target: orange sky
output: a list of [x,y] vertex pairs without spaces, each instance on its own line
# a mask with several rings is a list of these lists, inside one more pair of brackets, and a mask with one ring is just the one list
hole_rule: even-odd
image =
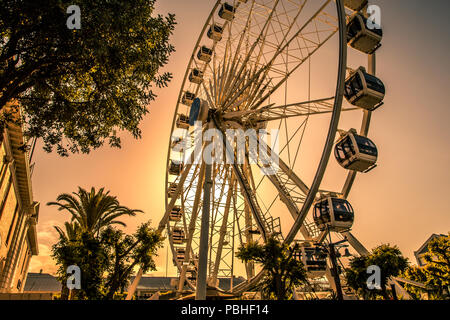
[[[407,258],[413,259],[413,252],[433,233],[447,233],[450,229],[450,176],[447,166],[450,162],[448,90],[450,62],[447,56],[450,49],[449,38],[450,23],[446,17],[450,3],[443,1],[381,0],[372,2],[382,7],[382,24],[385,34],[382,47],[378,52],[377,75],[385,82],[387,89],[385,105],[374,113],[369,137],[376,142],[380,152],[378,168],[365,175],[359,175],[349,198],[357,213],[353,233],[369,248],[384,243],[397,244]],[[122,149],[103,148],[86,155],[74,155],[63,159],[54,154],[46,154],[39,143],[34,158],[36,164],[33,176],[34,200],[42,202],[38,227],[40,256],[32,259],[30,271],[37,272],[41,269],[52,274],[57,269],[49,257],[51,245],[58,239],[52,226],[61,225],[69,216],[45,204],[56,199],[59,193],[76,191],[78,187],[104,187],[119,198],[122,205],[146,211],[142,216],[127,220],[127,231],[132,232],[138,224],[151,219],[155,227],[164,211],[164,194],[165,166],[171,123],[178,93],[192,49],[214,2],[207,0],[158,0],[158,10],[163,13],[171,12],[176,14],[178,23],[172,42],[177,50],[166,69],[175,75],[168,89],[158,91],[158,99],[150,107],[150,113],[142,123],[143,138],[137,141],[124,134]],[[337,165],[332,157],[324,183],[342,185],[345,172],[337,172]],[[158,275],[165,274],[166,249],[162,249],[158,261]],[[313,60],[312,67],[318,78],[322,74],[321,61]],[[350,52],[354,68],[364,60]],[[340,127],[345,128],[351,120],[344,117]],[[316,163],[305,171],[317,168]],[[169,275],[175,271],[171,267]]]

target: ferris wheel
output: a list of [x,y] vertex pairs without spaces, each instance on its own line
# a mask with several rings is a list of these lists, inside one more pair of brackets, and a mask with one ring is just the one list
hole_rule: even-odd
[[[299,257],[304,263],[310,277],[324,276],[327,268],[326,258],[313,249],[332,233],[346,240],[361,255],[368,254],[366,250],[350,231],[355,215],[347,198],[358,173],[368,172],[376,166],[378,153],[376,145],[368,137],[372,112],[382,105],[386,89],[381,80],[375,77],[375,52],[380,46],[382,35],[381,28],[368,28],[367,0],[217,0],[201,31],[188,65],[175,109],[168,151],[166,179],[166,211],[159,225],[160,230],[167,230],[174,263],[179,273],[179,291],[186,285],[194,289],[199,285],[199,273],[207,273],[208,286],[219,287],[218,278],[231,278],[240,272],[245,275],[245,281],[230,285],[229,292],[242,293],[260,281],[263,272],[251,263],[244,264],[234,257],[238,247],[251,241],[263,242],[274,236],[286,243],[298,241],[303,245]],[[210,143],[224,142],[229,129],[271,132],[270,139],[279,145],[276,152],[258,138],[258,146],[277,153],[276,162],[271,158],[251,161],[250,143],[244,145],[243,161],[239,163],[206,163],[201,156],[209,144],[195,144],[196,135],[212,128],[223,135],[210,137]],[[348,170],[347,177],[336,191],[322,190],[323,179],[332,153],[342,170]],[[347,64],[347,46],[369,57],[369,67],[350,68]],[[352,128],[338,128],[342,113],[363,113],[359,131]],[[316,58],[327,63],[315,73],[311,66]],[[231,146],[223,152],[236,156],[236,145]],[[312,88],[315,79],[320,87],[317,96]],[[306,163],[315,170],[307,173]],[[272,174],[264,173],[269,168]]]

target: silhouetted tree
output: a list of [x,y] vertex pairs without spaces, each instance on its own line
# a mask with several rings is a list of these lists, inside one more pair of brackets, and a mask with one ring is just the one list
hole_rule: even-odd
[[[10,119],[10,110],[14,113],[19,102],[23,110],[23,119],[26,124],[26,134],[31,137],[43,138],[45,150],[49,152],[55,148],[58,153],[65,156],[70,152],[88,152],[103,145],[106,140],[112,147],[121,147],[118,131],[129,131],[136,139],[142,135],[138,124],[148,112],[148,104],[155,99],[154,87],[165,87],[171,79],[171,74],[159,71],[167,62],[174,49],[169,40],[175,25],[174,15],[163,16],[154,14],[155,0],[137,0],[133,1],[111,0],[3,0],[0,9],[0,111],[0,131]],[[72,17],[66,12],[70,5],[78,5],[81,11],[81,29],[69,29],[66,21]]]
[[291,247],[283,243],[272,237],[263,245],[253,242],[248,243],[244,246],[240,247],[236,256],[242,261],[247,262],[251,261],[261,265],[267,273],[263,282],[263,292],[265,296],[271,299],[284,300],[292,299],[292,294],[295,286],[298,286],[306,281],[306,272],[302,262],[296,259],[295,254],[299,249],[298,244]]
[[[387,289],[387,285],[390,278],[397,276],[408,267],[408,259],[404,257],[397,246],[391,246],[388,244],[383,244],[373,249],[371,253],[367,256],[355,257],[350,260],[349,268],[346,269],[346,280],[348,285],[357,292],[361,294],[365,298],[374,298],[380,294],[385,299],[389,299],[389,295]],[[381,277],[380,290],[374,289],[370,290],[367,286],[367,282],[369,275],[367,272],[368,267],[373,265],[378,266],[381,272]]]
[[[434,300],[440,300],[449,299],[450,281],[450,233],[445,237],[437,237],[430,241],[428,245],[428,251],[425,255],[424,258],[427,263],[424,267],[420,267],[412,266],[405,270],[402,276],[407,279],[422,283],[426,285],[429,299]],[[406,285],[406,290],[417,299],[419,299],[423,290],[411,285]]]

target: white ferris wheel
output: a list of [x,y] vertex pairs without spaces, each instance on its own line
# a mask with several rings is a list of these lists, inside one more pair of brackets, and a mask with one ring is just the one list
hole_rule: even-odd
[[[347,199],[357,174],[368,172],[376,166],[378,150],[368,136],[372,112],[382,105],[385,92],[384,84],[375,76],[375,51],[381,46],[382,28],[368,28],[367,0],[217,0],[198,38],[187,68],[174,115],[168,153],[166,179],[166,211],[159,225],[160,230],[167,230],[174,263],[179,273],[179,291],[186,285],[193,289],[207,285],[201,279],[207,279],[208,286],[217,287],[219,278],[230,278],[239,273],[245,275],[245,281],[230,285],[229,292],[237,294],[252,289],[261,279],[263,272],[251,263],[244,264],[234,257],[239,246],[250,241],[264,242],[273,235],[285,243],[300,242],[302,250],[299,254],[311,278],[324,277],[330,269],[328,259],[319,249],[333,235],[348,242],[358,254],[363,255],[368,252],[351,232],[355,214]],[[278,143],[278,161],[251,161],[249,143],[245,144],[244,160],[239,163],[207,163],[202,159],[195,159],[197,144],[186,148],[186,139],[193,141],[196,130],[204,131],[212,127],[224,135],[211,138],[223,141],[227,129],[278,129],[269,139]],[[342,169],[348,171],[347,177],[336,190],[327,191],[320,188],[332,153]],[[343,113],[363,113],[359,130],[339,127],[339,120]],[[353,66],[347,60],[347,47],[368,56],[368,68]],[[312,147],[303,145],[308,136],[317,137],[313,148],[317,154],[307,159],[308,167],[315,171],[306,176],[302,157]],[[312,72],[311,61],[316,56],[330,61],[326,71]],[[332,89],[328,92],[322,89],[317,97],[310,86],[313,81]],[[291,101],[301,90],[308,92],[303,100]],[[234,145],[223,152],[237,155]],[[268,167],[274,174],[261,174]],[[203,142],[200,154],[209,146]]]

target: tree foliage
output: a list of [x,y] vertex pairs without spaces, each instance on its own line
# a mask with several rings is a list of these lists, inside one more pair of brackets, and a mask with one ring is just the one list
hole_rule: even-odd
[[[437,237],[430,241],[428,245],[428,251],[424,256],[425,261],[428,263],[423,267],[412,266],[405,270],[402,276],[407,279],[422,283],[427,287],[428,298],[434,300],[449,299],[450,281],[450,233],[445,237]],[[406,285],[406,289],[415,299],[420,299],[424,290],[412,285]]]
[[90,232],[78,230],[76,238],[68,241],[68,237],[60,237],[59,241],[52,247],[52,255],[58,266],[57,278],[66,289],[67,276],[67,268],[72,265],[78,266],[81,271],[81,289],[74,291],[73,298],[80,300],[98,300],[102,299],[111,300],[119,293],[123,293],[129,283],[135,267],[140,266],[144,272],[157,270],[154,259],[157,255],[157,251],[162,245],[163,240],[160,233],[151,228],[148,223],[140,226],[133,235],[126,235],[121,231],[108,226],[96,237]]
[[133,270],[136,266],[140,266],[144,272],[152,271],[156,271],[156,265],[153,258],[157,255],[157,250],[162,247],[163,238],[161,237],[160,233],[150,228],[148,223],[140,226],[137,231],[133,236],[125,235],[122,231],[109,227],[102,232],[102,240],[107,250],[110,263],[108,266],[107,276],[105,286],[107,288],[106,299],[112,299],[115,293],[119,290],[123,292],[129,282]]
[[303,263],[295,258],[295,254],[299,249],[297,244],[291,247],[282,243],[273,237],[268,239],[267,243],[262,245],[255,242],[251,242],[239,248],[236,256],[241,260],[247,263],[251,261],[261,265],[267,271],[262,286],[265,297],[270,299],[287,300],[291,298],[295,286],[298,286],[306,281],[306,272],[304,268]]
[[[122,221],[116,220],[122,216],[134,216],[138,213],[143,212],[140,210],[130,209],[124,206],[121,206],[118,200],[115,196],[110,196],[109,191],[105,192],[103,187],[98,192],[92,187],[90,192],[88,192],[80,186],[78,191],[71,194],[64,193],[57,197],[57,202],[50,202],[46,204],[52,206],[57,206],[59,211],[65,211],[71,214],[71,221],[76,222],[76,226],[85,232],[89,232],[94,234],[98,234],[102,228],[115,224],[126,226]],[[66,226],[68,234],[72,233],[72,230],[67,229],[70,225]],[[57,229],[60,234],[62,233]]]
[[[388,244],[383,244],[373,249],[369,255],[365,256],[355,257],[350,260],[349,266],[346,270],[346,277],[347,285],[349,286],[365,298],[365,299],[376,298],[381,295],[385,299],[389,299],[389,295],[387,289],[388,280],[392,277],[398,276],[402,272],[408,267],[408,259],[404,257],[397,246],[391,246]],[[381,272],[381,278],[380,289],[369,289],[367,285],[367,281],[370,274],[367,273],[368,267],[373,265],[378,266]]]
[[[5,111],[7,104],[19,103],[23,109],[23,119],[26,124],[26,135],[33,137],[43,138],[45,150],[49,152],[55,148],[60,155],[81,152],[86,153],[103,145],[106,140],[112,147],[121,147],[118,131],[129,131],[136,139],[142,135],[138,124],[148,112],[148,104],[155,99],[154,87],[166,87],[172,77],[170,73],[160,71],[175,48],[168,42],[175,26],[174,15],[163,16],[154,14],[155,0],[136,0],[132,1],[104,0],[3,0],[0,6],[0,110]],[[66,24],[71,15],[65,12],[70,5],[78,5],[81,10],[81,29],[70,30]],[[4,114],[0,125],[4,126],[7,121]]]
[[67,299],[68,291],[66,284],[67,278],[67,268],[72,265],[78,266],[81,271],[81,290],[74,290],[76,299],[113,299],[120,290],[122,293],[129,281],[135,267],[140,266],[144,272],[157,269],[153,258],[157,255],[157,251],[162,245],[163,239],[159,232],[151,228],[149,223],[142,224],[133,235],[127,235],[122,231],[111,227],[115,225],[126,226],[123,222],[116,219],[123,216],[134,216],[142,210],[134,210],[121,206],[117,198],[111,195],[102,188],[98,192],[92,187],[90,193],[79,187],[78,193],[62,194],[57,197],[57,202],[51,202],[47,204],[58,206],[58,210],[68,212],[71,216],[71,221],[65,223],[65,230],[59,227],[55,227],[59,235],[59,240],[52,248],[52,255],[58,266],[58,278],[63,285],[62,297]]

